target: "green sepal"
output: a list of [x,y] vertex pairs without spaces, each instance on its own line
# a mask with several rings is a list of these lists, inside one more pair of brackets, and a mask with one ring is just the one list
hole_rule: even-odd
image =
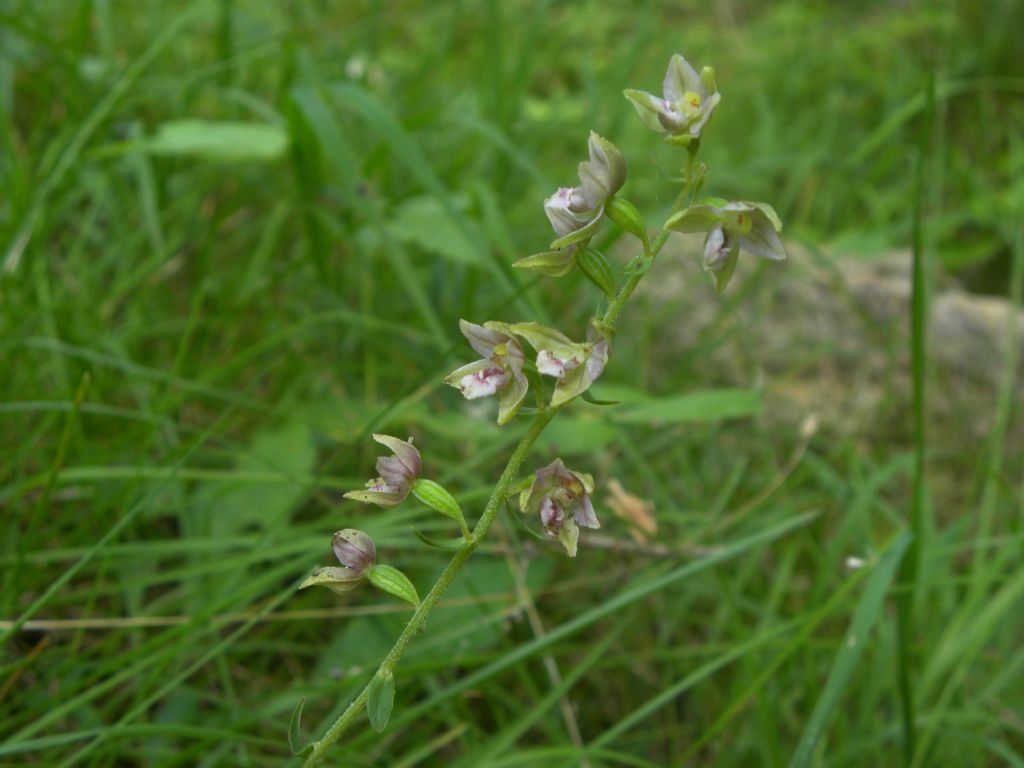
[[723,217],[712,205],[705,203],[693,205],[671,216],[665,223],[665,228],[687,233],[710,231],[723,223]]
[[514,323],[511,327],[511,332],[524,339],[539,352],[546,349],[562,359],[567,359],[575,355],[585,356],[587,351],[585,345],[574,342],[559,331],[535,322]]
[[383,564],[374,564],[366,571],[366,576],[370,583],[383,591],[418,608],[420,602],[417,591],[409,579],[399,569]]
[[456,521],[464,521],[463,511],[454,497],[443,487],[434,481],[424,478],[419,478],[413,484],[411,489],[414,496],[427,506]]
[[394,676],[390,669],[382,668],[372,679],[367,689],[367,698],[366,709],[368,718],[372,728],[379,733],[385,729],[393,707],[395,692],[395,683]]
[[586,248],[576,256],[576,263],[586,277],[610,299],[614,297],[615,291],[614,280],[609,262],[601,252],[591,248]]
[[603,213],[603,207],[596,212],[594,218],[582,227],[552,242],[549,247],[553,250],[559,250],[573,244],[588,240],[595,234],[600,225]]
[[301,697],[291,715],[287,734],[288,738],[289,747],[293,755],[298,756],[304,756],[313,750],[314,745],[311,743],[301,748],[296,747],[300,738],[301,718],[304,705],[305,697]]
[[730,251],[725,261],[719,269],[711,271],[715,282],[715,290],[718,295],[722,294],[726,288],[734,273],[738,262],[739,250],[738,245]]
[[531,255],[518,260],[511,265],[515,268],[531,270],[554,277],[564,276],[573,268],[575,254],[574,250],[563,250],[561,251],[547,251]]

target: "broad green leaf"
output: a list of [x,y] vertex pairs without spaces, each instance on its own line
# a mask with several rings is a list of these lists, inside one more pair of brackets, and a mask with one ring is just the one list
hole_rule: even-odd
[[663,424],[715,421],[725,419],[759,415],[763,406],[760,391],[743,389],[717,389],[690,393],[674,397],[658,399],[630,405],[627,401],[608,414],[614,422],[632,424],[638,423]]
[[290,142],[283,127],[266,123],[224,122],[187,119],[167,122],[160,125],[153,136],[140,142],[142,149],[154,155],[174,157],[192,157],[218,162],[272,161],[282,157]]
[[462,228],[455,223],[449,210],[445,208],[437,198],[432,196],[418,196],[405,201],[392,211],[387,227],[390,234],[398,240],[415,245],[429,252],[459,263],[480,265],[482,261],[482,252],[468,237]]

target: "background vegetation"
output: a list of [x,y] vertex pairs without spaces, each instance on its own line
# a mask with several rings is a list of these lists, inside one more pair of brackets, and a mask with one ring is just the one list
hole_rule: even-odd
[[[673,198],[676,152],[642,126],[620,93],[626,86],[657,90],[671,52],[715,66],[724,97],[702,149],[714,193],[773,202],[786,222],[788,243],[869,257],[911,245],[916,209],[922,210],[930,275],[955,274],[976,289],[1009,296],[1024,209],[1024,7],[1016,2],[0,2],[0,763],[60,765],[279,766],[288,760],[288,717],[305,696],[304,738],[318,734],[366,681],[407,610],[369,589],[344,598],[292,589],[317,564],[327,564],[330,532],[351,525],[369,531],[424,591],[446,560],[412,533],[447,536],[450,526],[413,502],[386,513],[339,501],[370,471],[373,430],[415,436],[429,475],[456,491],[462,506],[477,511],[523,426],[493,426],[492,404],[468,405],[439,382],[467,354],[457,319],[541,319],[580,336],[596,292],[576,277],[535,282],[510,261],[545,247],[551,236],[539,202],[559,184],[569,183],[591,128],[613,138],[632,166],[625,193],[655,223]],[[905,758],[906,706],[911,708],[916,765],[1024,765],[1020,457],[1004,439],[1015,420],[1013,356],[1001,395],[990,393],[991,439],[956,443],[964,425],[930,421],[950,442],[924,446],[943,483],[921,486],[919,571],[895,571],[907,547],[915,450],[909,413],[899,410],[886,440],[801,427],[801,420],[775,417],[756,358],[737,377],[705,364],[709,353],[742,344],[742,284],[792,280],[784,268],[740,277],[720,309],[721,331],[679,354],[664,354],[654,328],[688,323],[685,303],[632,305],[598,394],[624,401],[613,409],[576,404],[535,453],[535,466],[558,456],[651,502],[658,535],[639,547],[599,493],[603,529],[575,562],[505,516],[398,670],[396,711],[381,737],[366,729],[338,745],[334,765],[895,765]],[[894,402],[905,402],[907,382],[881,381]],[[902,595],[911,622],[901,633],[894,606]],[[936,79],[933,130],[926,110],[929,77]],[[908,659],[909,684],[900,695],[898,658]],[[915,157],[928,180],[915,189]]]

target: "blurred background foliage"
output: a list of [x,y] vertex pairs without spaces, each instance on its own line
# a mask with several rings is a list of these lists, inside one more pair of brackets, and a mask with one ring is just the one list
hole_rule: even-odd
[[[657,92],[670,54],[715,67],[723,96],[702,148],[711,194],[772,202],[792,246],[867,260],[910,247],[915,203],[924,206],[933,277],[1007,298],[1024,206],[1024,69],[1017,40],[1024,18],[1021,2],[503,2],[3,0],[0,9],[0,503],[4,518],[2,617],[38,622],[7,627],[0,676],[0,762],[57,765],[280,765],[287,756],[286,724],[298,699],[307,697],[304,737],[317,733],[360,687],[401,627],[405,610],[374,593],[293,595],[292,585],[326,557],[332,530],[363,527],[424,592],[446,561],[411,532],[445,537],[450,527],[413,502],[385,514],[339,501],[372,472],[371,431],[416,436],[429,475],[453,489],[467,510],[478,510],[524,425],[495,428],[491,403],[466,404],[439,379],[470,356],[456,320],[539,319],[580,337],[597,295],[579,276],[540,281],[508,267],[552,238],[540,201],[573,178],[591,128],[616,141],[631,163],[625,194],[656,226],[671,203],[680,154],[646,131],[620,93],[629,86]],[[688,302],[647,301],[629,309],[599,396],[623,401],[616,409],[576,404],[539,444],[532,467],[557,456],[629,491],[619,519],[601,494],[603,531],[570,563],[507,514],[400,668],[395,722],[383,736],[359,732],[338,747],[334,765],[783,765],[895,765],[902,753],[895,676],[896,628],[886,596],[906,517],[911,447],[905,410],[886,439],[870,439],[776,415],[763,394],[763,368],[743,340],[741,285],[706,335],[684,350],[663,348],[663,328],[686,327]],[[1020,600],[1021,480],[1017,455],[1004,445],[1014,405],[1006,391],[987,395],[996,421],[991,442],[939,455],[948,481],[932,496],[913,639],[920,764],[1020,765],[1024,744]],[[705,362],[720,349],[739,349],[743,365],[723,371]],[[899,415],[907,383],[897,375],[880,383]],[[629,515],[653,507],[657,535],[630,529]],[[630,251],[620,232],[608,226],[598,244],[614,255]],[[783,269],[748,274],[748,287],[792,280]],[[797,527],[769,546],[742,543],[779,525]],[[926,92],[935,78],[935,131],[926,132]],[[929,170],[923,201],[913,187],[916,158]],[[689,563],[699,566],[663,588],[648,587]],[[703,566],[701,557],[736,546],[737,556]],[[865,569],[843,568],[849,554],[868,559]]]

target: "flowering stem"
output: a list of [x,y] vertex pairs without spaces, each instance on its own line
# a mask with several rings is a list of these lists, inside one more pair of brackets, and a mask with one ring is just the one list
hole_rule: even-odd
[[[433,609],[487,534],[509,492],[509,488],[535,441],[562,407],[546,407],[539,400],[537,415],[511,456],[497,483],[479,520],[471,533],[464,527],[465,545],[456,553],[429,592],[419,605],[370,681],[382,672],[394,669],[411,641],[422,628]],[[643,237],[644,252],[641,266],[631,274],[609,306],[601,322],[606,326],[611,327],[672,232],[663,226],[653,242]],[[322,737],[312,745],[313,749],[304,763],[305,768],[317,765],[322,761],[327,751],[353,723],[365,707],[368,699],[370,683],[369,682]],[[677,212],[695,196],[700,178],[692,173],[695,150],[689,153],[684,185],[669,215]]]
[[[434,585],[418,607],[371,680],[381,671],[394,669],[412,639],[424,625],[428,616],[485,536],[507,496],[509,486],[519,470],[534,442],[561,408],[556,406],[539,412],[511,456],[481,516],[465,546],[456,553]],[[366,705],[369,688],[369,682],[342,714],[331,726],[321,739],[313,744],[313,749],[304,764],[306,768],[320,764],[328,750],[358,717]]]

